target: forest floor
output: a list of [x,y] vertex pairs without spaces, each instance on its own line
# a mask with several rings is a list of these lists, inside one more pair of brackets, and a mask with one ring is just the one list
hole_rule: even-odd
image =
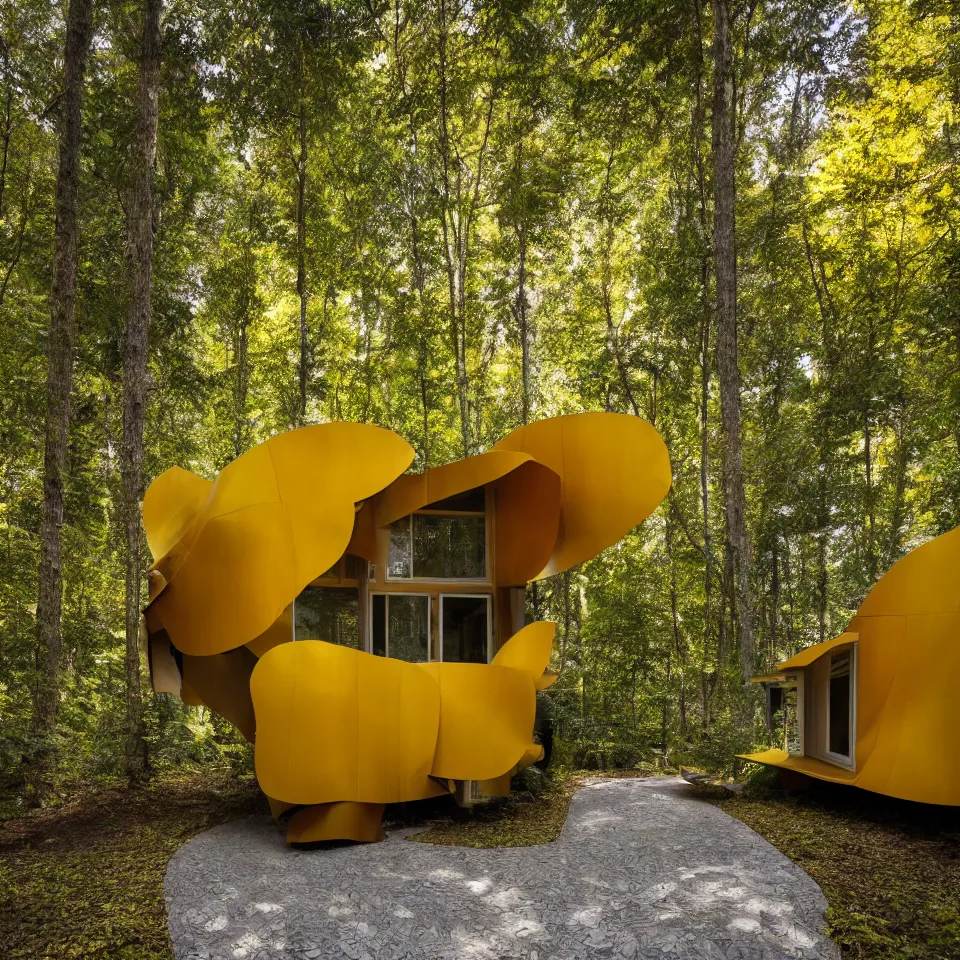
[[[218,823],[267,810],[254,781],[218,772],[162,779],[143,790],[104,789],[64,805],[0,824],[0,956],[14,960],[170,960],[171,954],[162,884],[168,859],[187,839]],[[852,790],[817,784],[809,793],[788,795],[768,788],[735,796],[721,790],[700,789],[701,795],[758,832],[819,882],[829,902],[829,933],[849,960],[960,960],[960,811],[902,803]],[[389,819],[406,824],[420,822],[429,829],[415,841],[483,847],[513,846],[550,842],[562,829],[571,796],[587,774],[568,774],[534,783],[534,787],[467,813],[433,804],[424,815],[415,804],[395,810]]]
[[163,884],[167,861],[186,840],[217,824],[268,809],[254,778],[237,779],[224,770],[158,780],[145,789],[110,788],[96,791],[59,806],[0,823],[0,956],[7,960],[169,960],[173,955],[168,933]]
[[828,900],[828,933],[851,960],[960,960],[960,810],[900,801],[848,787],[814,781],[807,792],[788,794],[776,789],[747,790],[737,797],[724,790],[715,791],[712,799],[729,814],[747,824],[809,874],[820,885]]

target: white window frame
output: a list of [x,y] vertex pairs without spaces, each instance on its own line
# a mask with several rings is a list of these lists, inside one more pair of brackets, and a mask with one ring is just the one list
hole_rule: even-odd
[[845,769],[856,770],[856,740],[857,674],[857,644],[855,643],[848,648],[830,651],[828,666],[832,665],[833,658],[838,655],[849,652],[850,660],[850,672],[849,676],[850,692],[848,715],[850,750],[850,756],[830,752],[830,672],[828,668],[825,695],[825,711],[826,719],[825,728],[824,757],[827,762]]
[[[412,582],[425,583],[484,583],[490,581],[490,546],[489,523],[486,512],[474,511],[439,511],[425,509],[414,511],[404,518],[408,524],[409,559],[411,577],[398,577],[390,575],[390,539],[387,540],[387,554],[384,569],[384,578],[388,582],[408,583]],[[415,515],[457,518],[484,518],[484,572],[482,576],[457,577],[421,577],[415,575],[413,555],[413,519]],[[398,520],[387,529],[391,530]]]
[[384,657],[390,658],[389,607],[391,597],[424,597],[427,601],[427,661],[416,661],[420,662],[431,662],[432,612],[431,594],[422,592],[394,591],[390,592],[378,591],[371,591],[369,595],[368,612],[368,628],[364,646],[364,651],[377,656],[373,651],[372,642],[373,618],[373,606],[374,598],[378,596],[385,597],[385,610],[384,614],[385,634],[385,648]]
[[439,643],[440,661],[445,662],[443,646],[444,642],[443,633],[443,607],[444,599],[448,597],[453,598],[484,599],[487,605],[487,631],[486,654],[486,664],[490,663],[492,659],[493,627],[493,613],[492,596],[487,593],[463,593],[441,592],[439,596]]

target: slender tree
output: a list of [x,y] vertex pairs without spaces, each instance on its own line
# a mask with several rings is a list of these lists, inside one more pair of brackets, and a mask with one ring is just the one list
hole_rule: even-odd
[[47,389],[43,503],[41,532],[37,623],[41,669],[35,706],[36,725],[44,732],[56,727],[59,705],[62,638],[61,612],[62,608],[61,531],[64,515],[64,488],[68,465],[68,448],[75,341],[75,299],[78,250],[78,207],[83,90],[85,67],[92,34],[92,0],[70,0],[67,14],[64,62],[63,110],[60,131],[50,315],[47,349]]
[[754,656],[754,629],[750,581],[751,553],[746,521],[746,501],[742,450],[740,388],[738,353],[735,156],[736,90],[729,0],[713,0],[713,23],[714,96],[712,122],[714,217],[714,264],[716,280],[717,340],[717,360],[724,442],[722,477],[727,531],[727,548],[733,571],[736,616],[739,630],[742,673],[745,681],[751,676]]
[[160,28],[162,0],[144,0],[136,133],[133,155],[126,251],[129,285],[129,305],[124,346],[122,471],[123,489],[123,509],[126,549],[125,627],[126,645],[125,665],[127,709],[125,762],[127,775],[133,781],[142,780],[148,771],[144,736],[139,639],[142,571],[141,562],[140,507],[143,484],[144,423],[147,394],[148,335],[151,312],[151,295],[153,264],[153,183],[158,121],[158,95],[161,51]]

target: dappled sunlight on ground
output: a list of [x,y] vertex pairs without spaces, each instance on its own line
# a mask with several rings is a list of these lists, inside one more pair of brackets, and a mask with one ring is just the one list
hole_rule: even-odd
[[252,818],[215,828],[184,846],[171,861],[167,878],[171,933],[179,960],[206,958],[374,958],[571,960],[592,957],[758,958],[836,958],[839,954],[823,933],[824,899],[819,889],[803,872],[748,828],[692,794],[685,783],[665,777],[642,780],[589,781],[575,797],[561,835],[554,843],[505,849],[480,849],[401,842],[410,830],[396,831],[385,843],[309,851],[287,849],[278,828],[264,819]]

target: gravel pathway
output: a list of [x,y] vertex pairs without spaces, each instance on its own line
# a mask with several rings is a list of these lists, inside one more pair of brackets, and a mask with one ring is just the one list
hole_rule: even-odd
[[575,794],[561,837],[553,843],[521,848],[483,850],[404,842],[411,829],[394,832],[386,842],[309,851],[289,850],[279,829],[266,819],[250,818],[218,826],[186,843],[172,858],[165,877],[170,929],[177,960],[395,960],[573,960],[577,958],[688,958],[692,960],[772,960],[776,958],[839,958],[839,952],[823,933],[826,901],[814,881],[752,830],[694,795],[687,783],[669,778],[591,781]]

